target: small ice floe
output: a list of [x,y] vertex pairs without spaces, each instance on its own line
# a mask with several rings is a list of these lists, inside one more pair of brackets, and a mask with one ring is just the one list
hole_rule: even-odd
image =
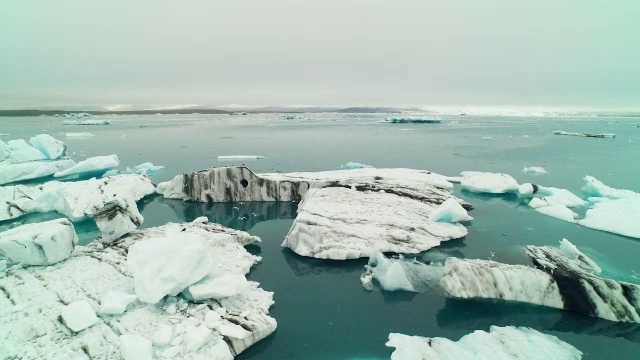
[[380,123],[403,124],[430,124],[441,123],[440,119],[433,118],[419,117],[389,117],[384,120],[377,121]]
[[48,161],[33,161],[13,164],[9,164],[0,162],[0,185],[8,184],[23,181],[37,179],[50,176],[58,172],[63,171],[76,165],[76,162],[70,159],[60,159],[62,160]]
[[604,138],[615,138],[616,135],[611,133],[577,133],[562,131],[554,131],[554,134],[559,135],[576,136],[583,137]]
[[110,155],[106,156],[98,156],[89,158],[85,160],[81,161],[74,166],[56,173],[53,176],[57,178],[86,173],[92,173],[106,171],[114,168],[118,166],[120,161],[117,155]]
[[83,132],[73,133],[75,132],[67,132],[69,133],[64,133],[66,138],[71,139],[88,139],[94,137],[95,135],[91,133]]
[[217,157],[218,161],[229,161],[248,160],[256,160],[265,158],[265,156],[261,155],[228,155],[224,156],[219,156]]
[[467,210],[463,208],[461,204],[456,200],[452,198],[449,198],[439,205],[437,209],[429,216],[429,220],[439,222],[452,222],[454,223],[464,221],[470,221],[474,219],[468,215]]
[[416,129],[412,128],[403,128],[399,129],[396,130],[400,131],[413,131]]
[[589,228],[600,230],[640,239],[640,221],[638,221],[638,214],[640,214],[640,196],[638,197],[633,197],[604,201],[596,203],[587,211],[584,218],[577,221],[578,224]]
[[63,120],[62,123],[64,125],[108,125],[111,123],[110,122],[106,120],[90,119],[75,119],[73,120]]
[[450,258],[446,260],[440,284],[446,295],[455,298],[480,298],[522,302],[568,310],[613,321],[640,323],[640,297],[625,294],[640,294],[640,286],[604,277],[600,267],[567,240],[563,239],[558,248],[543,246],[525,246],[525,252],[536,266],[511,265],[486,260]]
[[391,333],[386,346],[395,348],[390,360],[457,359],[475,359],[479,360],[512,359],[545,360],[549,359],[566,360],[577,360],[582,358],[582,352],[571,345],[560,340],[554,336],[542,333],[531,328],[509,326],[505,327],[491,326],[489,332],[479,330],[464,336],[459,340],[455,342],[445,338],[433,337],[410,336],[398,333]]
[[373,290],[373,279],[382,290],[389,291],[396,291],[400,290],[425,293],[438,287],[438,283],[442,276],[442,265],[438,264],[430,265],[419,262],[414,259],[406,260],[401,255],[398,259],[387,258],[381,252],[376,252],[370,256],[368,264],[365,267],[365,271],[360,277],[363,287],[368,290]]
[[57,263],[66,259],[71,255],[78,240],[73,224],[68,219],[64,218],[38,223],[34,223],[23,225],[17,227],[0,233],[0,253],[10,261],[14,263],[21,263],[27,265],[49,265]]
[[532,208],[536,211],[546,215],[552,216],[570,222],[575,222],[579,215],[569,209],[575,207],[586,206],[587,202],[565,189],[550,187],[545,187],[528,183],[519,186],[519,194],[522,196],[534,196],[528,202],[528,206]]
[[373,166],[368,165],[356,162],[347,162],[346,164],[342,165],[341,163],[340,168],[341,169],[349,170],[356,169],[369,168],[373,168]]
[[486,136],[482,137],[482,139],[492,139],[492,137],[490,136]]
[[124,170],[120,170],[114,169],[108,171],[103,174],[102,177],[106,177],[113,176],[121,174],[136,174],[149,176],[153,176],[159,173],[160,170],[164,169],[164,166],[157,166],[149,162],[148,162],[138,165],[133,168],[128,167]]
[[519,185],[515,179],[509,175],[500,173],[481,172],[473,171],[465,171],[460,174],[461,179],[460,183],[463,189],[474,192],[482,193],[501,194],[514,192],[518,190]]
[[543,167],[536,166],[532,166],[530,167],[524,167],[523,171],[524,173],[541,174],[546,174],[549,172]]

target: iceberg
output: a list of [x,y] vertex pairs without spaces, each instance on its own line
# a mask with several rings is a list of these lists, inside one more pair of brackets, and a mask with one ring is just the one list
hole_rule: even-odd
[[343,169],[349,170],[356,169],[369,168],[373,168],[372,166],[360,163],[354,162],[347,162],[347,163],[343,165],[341,164],[340,168]]
[[[431,185],[416,186],[413,190],[420,196],[409,196],[398,191],[388,192],[375,186],[385,184],[354,184],[349,187],[335,186],[308,190],[298,208],[298,214],[282,245],[289,248],[299,255],[318,258],[340,260],[368,257],[377,252],[390,252],[414,254],[438,246],[441,242],[462,237],[467,234],[467,229],[460,224],[430,220],[430,216],[437,210],[439,204],[453,197],[448,191]],[[404,183],[405,188],[416,184]]]
[[46,159],[55,160],[65,155],[66,145],[62,142],[58,140],[47,134],[41,134],[33,137],[30,140],[31,145],[45,155]]
[[460,183],[463,189],[474,192],[482,193],[499,194],[515,192],[518,190],[519,185],[515,179],[509,175],[500,173],[495,173],[471,171],[465,171],[460,174],[461,178]]
[[450,258],[446,260],[440,285],[448,296],[459,298],[483,298],[522,302],[568,310],[613,321],[622,322],[640,323],[640,285],[615,280],[601,276],[601,268],[564,238],[558,248],[549,247],[526,246],[525,251],[534,264],[536,268],[520,265],[510,265],[491,261]]
[[75,221],[90,217],[97,211],[104,208],[107,203],[121,198],[136,201],[155,192],[155,187],[148,177],[141,175],[120,175],[112,177],[74,182],[66,182],[52,181],[36,186],[19,185],[0,187],[0,198],[6,207],[0,207],[0,221],[16,218],[29,213],[43,213],[56,211]]
[[76,165],[76,162],[70,159],[62,159],[64,160],[48,161],[35,161],[13,164],[0,163],[0,185],[8,184],[23,181],[37,179],[50,176],[56,173],[72,167]]
[[[0,346],[3,357],[20,358],[28,348],[31,358],[119,358],[123,355],[120,335],[137,336],[141,338],[159,340],[153,347],[154,357],[164,354],[182,358],[203,358],[230,359],[275,331],[277,324],[268,314],[273,302],[273,293],[262,290],[257,282],[249,281],[249,287],[236,295],[215,300],[192,301],[182,295],[163,297],[156,305],[135,301],[127,304],[122,314],[100,314],[92,325],[79,333],[71,332],[59,323],[58,317],[68,303],[86,302],[90,309],[99,309],[114,292],[119,293],[115,298],[123,297],[121,306],[129,300],[135,282],[127,265],[126,254],[134,244],[151,239],[190,236],[201,238],[213,260],[211,271],[219,275],[247,273],[260,258],[247,252],[243,246],[258,242],[258,238],[247,233],[226,228],[216,224],[197,223],[171,224],[132,232],[113,243],[92,242],[87,246],[78,246],[69,259],[47,267],[13,267],[5,271],[5,276],[0,277]],[[234,325],[244,331],[241,339],[227,335]],[[38,305],[37,311],[32,305],[35,301]],[[162,329],[161,336],[153,336]],[[215,312],[217,317],[211,317],[210,312]],[[206,315],[211,322],[205,324]],[[164,265],[169,269],[173,262]]]
[[638,221],[638,214],[640,214],[640,196],[605,201],[594,204],[586,213],[584,218],[576,222],[580,225],[590,228],[640,239],[640,221]]
[[87,139],[95,136],[94,134],[85,132],[76,133],[72,132],[65,133],[65,135],[66,138],[75,139]]
[[640,197],[640,193],[635,192],[630,190],[620,189],[616,189],[608,186],[603,183],[592,176],[585,176],[584,180],[585,184],[580,190],[590,197],[596,197],[610,199],[614,200],[616,199],[631,198]]
[[111,123],[110,122],[106,120],[88,119],[74,119],[72,120],[63,120],[62,123],[64,125],[108,125]]
[[70,256],[78,242],[78,238],[73,225],[67,218],[23,225],[0,233],[0,253],[10,261],[14,263],[21,263],[27,265],[49,265],[57,263],[66,259]]
[[557,130],[559,131],[554,131],[554,134],[558,135],[575,136],[583,137],[604,138],[615,138],[615,134],[609,133],[578,133],[562,131]]
[[11,164],[17,164],[41,160],[45,160],[48,158],[42,152],[26,143],[23,139],[18,139],[16,140],[11,140],[6,143],[0,140],[0,162]]
[[549,172],[543,167],[536,166],[532,166],[530,167],[524,167],[523,171],[524,173],[541,174],[546,174]]
[[460,202],[452,198],[446,200],[430,215],[429,220],[439,222],[453,222],[470,221],[474,219],[470,216],[469,216],[466,210],[460,203]]
[[440,119],[431,118],[411,117],[389,117],[384,120],[378,121],[380,123],[403,124],[422,124],[429,123],[427,124],[441,123]]
[[132,231],[139,227],[144,220],[143,216],[139,213],[135,201],[131,198],[121,198],[106,203],[103,208],[97,210],[94,214],[94,219],[102,234],[102,242],[111,242]]
[[262,159],[266,156],[258,155],[229,155],[225,156],[219,156],[217,157],[218,161],[228,161],[247,160],[255,160]]
[[135,166],[133,169],[128,167],[123,171],[121,171],[114,169],[108,171],[103,174],[102,177],[114,176],[121,174],[138,174],[142,175],[153,176],[157,174],[161,169],[164,169],[164,166],[156,166],[149,162],[148,162]]
[[436,359],[459,360],[476,359],[480,360],[511,359],[545,360],[549,359],[566,360],[576,360],[582,358],[582,352],[571,345],[560,340],[554,336],[542,333],[530,328],[508,326],[504,327],[491,326],[489,332],[479,330],[464,336],[459,340],[455,342],[445,338],[431,338],[407,335],[396,333],[391,333],[386,346],[396,348],[391,356],[391,360],[411,360]]
[[[188,173],[176,176],[173,180],[158,184],[157,192],[161,194],[166,198],[179,199],[187,201],[214,202],[277,201],[300,201],[308,189],[312,187],[317,188],[329,185],[345,185],[359,183],[367,183],[388,184],[384,187],[388,192],[398,191],[406,194],[405,196],[420,196],[420,191],[414,191],[413,188],[425,185],[430,185],[449,190],[454,189],[448,177],[422,170],[406,169],[383,169],[369,168],[315,172],[277,173],[256,174],[244,166],[214,168],[193,173]],[[413,185],[407,187],[408,182]]]
[[109,155],[107,156],[99,156],[88,158],[67,169],[57,172],[53,176],[57,178],[86,173],[92,173],[110,170],[118,166],[120,161],[117,155]]
[[414,259],[405,259],[402,255],[397,259],[391,259],[378,252],[371,256],[367,265],[365,265],[365,271],[361,276],[361,284],[368,290],[373,290],[373,279],[384,291],[395,291],[400,290],[424,293],[435,290],[439,287],[439,282],[442,276],[442,265],[437,263],[433,264],[424,264]]

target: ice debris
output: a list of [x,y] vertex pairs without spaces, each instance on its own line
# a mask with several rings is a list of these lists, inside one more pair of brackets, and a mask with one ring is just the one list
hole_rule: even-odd
[[69,133],[65,133],[65,137],[71,139],[87,139],[95,136],[95,134],[84,132],[67,132]]
[[489,332],[479,330],[464,336],[459,340],[455,342],[445,338],[431,338],[407,335],[396,333],[391,333],[386,346],[395,348],[390,360],[421,360],[425,359],[436,360],[460,360],[475,359],[479,360],[512,359],[545,360],[549,359],[564,360],[577,360],[582,358],[582,352],[571,345],[560,340],[554,336],[542,333],[530,328],[508,326],[504,327],[491,326]]
[[124,334],[119,336],[121,353],[123,360],[153,360],[153,355],[152,342],[148,339],[142,336],[135,334]]
[[124,313],[127,309],[128,305],[137,300],[137,296],[120,291],[112,291],[103,295],[100,301],[100,306],[98,310],[99,314],[115,315]]
[[224,156],[219,156],[217,157],[218,161],[227,161],[246,160],[255,160],[262,159],[266,156],[260,155],[228,155]]
[[143,216],[139,213],[134,199],[130,197],[125,198],[118,198],[108,202],[100,209],[94,212],[94,219],[102,234],[102,242],[111,242],[132,231],[139,227],[144,220]]
[[340,169],[351,170],[356,169],[369,168],[373,168],[372,166],[356,162],[347,162],[346,164],[342,165],[341,163],[340,168]]
[[615,134],[607,133],[578,133],[562,131],[557,130],[559,131],[554,131],[554,134],[559,135],[576,136],[583,137],[604,138],[615,138]]
[[66,145],[62,142],[58,140],[47,134],[40,134],[31,138],[30,142],[33,147],[37,149],[45,155],[46,159],[55,160],[65,155]]
[[524,167],[523,171],[524,173],[541,174],[546,174],[549,172],[543,167],[536,166],[532,166],[530,167]]
[[106,120],[90,119],[80,119],[74,120],[76,119],[72,120],[63,120],[62,123],[64,125],[108,125],[111,123],[110,122]]
[[422,124],[426,123],[430,124],[437,123],[441,123],[440,119],[433,118],[417,117],[389,117],[384,120],[378,121],[380,123],[404,124],[412,123],[413,124]]
[[57,263],[66,259],[70,256],[78,242],[78,238],[73,225],[67,218],[23,225],[17,227],[0,233],[0,253],[9,260],[14,263],[21,263],[27,265],[49,265]]
[[459,201],[458,201],[453,198],[449,198],[439,205],[437,209],[429,216],[429,220],[439,222],[450,222],[454,223],[464,221],[469,221],[473,220],[473,219],[462,206]]
[[78,332],[92,326],[98,322],[98,319],[91,305],[86,300],[79,300],[71,303],[64,307],[61,313],[62,320],[66,326],[74,332]]

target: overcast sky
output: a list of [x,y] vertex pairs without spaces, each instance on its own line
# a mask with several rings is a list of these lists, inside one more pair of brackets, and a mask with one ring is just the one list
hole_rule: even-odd
[[534,106],[640,109],[640,1],[558,0],[387,0],[332,0],[300,1],[272,0],[192,0],[188,1],[140,0],[4,0],[0,2],[0,106],[6,108],[43,106],[62,104],[91,105],[251,104],[382,105],[394,106],[439,105]]

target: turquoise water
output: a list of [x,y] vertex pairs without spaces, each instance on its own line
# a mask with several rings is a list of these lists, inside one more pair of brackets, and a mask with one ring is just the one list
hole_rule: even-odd
[[[61,126],[59,118],[0,118],[0,139],[26,138],[45,131],[67,143],[69,153],[75,159],[96,155],[119,154],[123,167],[149,161],[166,167],[153,180],[164,181],[179,173],[235,163],[217,161],[217,155],[265,155],[265,159],[245,162],[255,172],[332,170],[352,160],[378,167],[404,167],[425,169],[447,175],[457,175],[460,171],[473,170],[509,173],[519,181],[564,188],[580,195],[584,175],[591,175],[613,187],[640,191],[640,118],[613,118],[443,117],[443,124],[378,124],[386,115],[305,114],[305,119],[283,120],[278,114],[238,116],[217,115],[109,116],[111,126]],[[456,339],[475,330],[488,330],[490,325],[528,326],[556,336],[582,350],[586,359],[631,359],[640,351],[640,325],[620,324],[547,308],[487,301],[468,301],[448,299],[435,294],[394,293],[364,290],[358,281],[366,260],[338,262],[303,258],[279,246],[293,221],[296,204],[243,204],[239,212],[230,204],[197,204],[151,197],[140,204],[146,227],[161,225],[169,221],[188,221],[203,215],[226,226],[248,231],[263,238],[262,245],[250,247],[250,251],[263,257],[262,261],[248,276],[276,295],[271,314],[278,322],[278,331],[241,354],[238,359],[388,359],[392,349],[384,347],[389,332]],[[456,185],[455,194],[476,206],[470,214],[475,218],[466,237],[443,244],[437,251],[454,256],[495,260],[508,263],[528,263],[521,247],[525,245],[556,245],[563,238],[567,238],[601,265],[610,276],[633,282],[632,271],[640,274],[640,240],[584,228],[531,211],[511,196],[485,196],[462,191]],[[616,139],[597,139],[553,135],[554,130],[616,133]],[[78,226],[84,243],[97,235],[95,225],[86,221]],[[86,140],[64,139],[63,132],[91,132],[97,136]],[[524,166],[543,166],[550,172],[546,175],[523,174]],[[237,217],[252,212],[261,215],[242,222]]]

